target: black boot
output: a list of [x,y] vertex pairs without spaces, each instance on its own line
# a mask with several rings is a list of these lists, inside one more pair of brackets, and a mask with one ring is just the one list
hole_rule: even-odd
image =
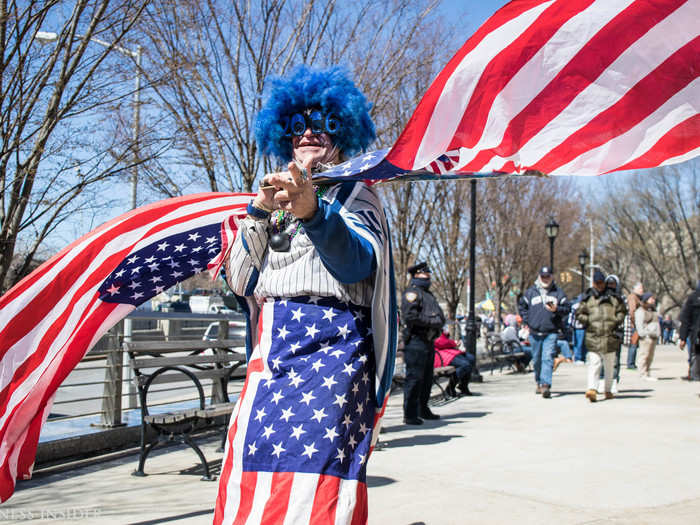
[[445,390],[446,394],[450,397],[459,397],[456,391],[457,381],[457,379],[455,375],[451,375],[453,376],[450,376],[449,382]]
[[471,396],[472,394],[469,389],[468,384],[468,378],[463,378],[459,383],[458,387],[464,396]]

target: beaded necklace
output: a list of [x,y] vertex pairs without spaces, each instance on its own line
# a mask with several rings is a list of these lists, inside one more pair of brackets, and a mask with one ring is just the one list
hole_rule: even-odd
[[[283,210],[277,210],[271,219],[271,226],[272,232],[269,238],[269,246],[275,251],[289,251],[291,245],[291,241],[303,227],[300,220],[295,218],[291,213],[288,213]],[[329,186],[314,186],[316,197],[321,198],[327,190]]]

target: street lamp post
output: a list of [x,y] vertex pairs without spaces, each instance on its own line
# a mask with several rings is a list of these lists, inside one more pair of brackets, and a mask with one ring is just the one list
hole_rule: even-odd
[[[133,103],[134,103],[133,114],[133,164],[131,182],[131,209],[136,208],[137,194],[138,170],[138,142],[140,131],[140,100],[141,78],[141,66],[142,46],[137,45],[135,51],[92,37],[89,40],[104,47],[116,50],[123,54],[134,58],[136,62],[135,89]],[[35,35],[35,39],[46,42],[53,42],[58,40],[58,33],[39,31]],[[75,37],[82,38],[82,34]]]
[[[141,63],[142,47],[138,44],[135,51],[92,37],[90,41],[109,49],[114,49],[125,55],[135,58],[136,64],[135,87],[133,102],[133,161],[131,181],[131,209],[136,208],[137,199],[138,165],[138,142],[140,131],[140,100],[141,78]],[[133,381],[133,372],[128,362],[128,354],[122,353],[122,369],[127,371],[127,382],[129,391],[128,404],[131,409],[136,408],[136,391]],[[103,424],[110,427],[124,425],[121,421],[121,380],[117,395],[119,401],[113,417],[105,417],[106,411],[103,411]],[[38,31],[35,36],[37,40],[45,42],[53,42],[58,40],[58,33]],[[124,331],[123,340],[127,342],[132,340],[133,332],[132,320],[127,317],[124,321]],[[79,38],[83,38],[83,35],[75,35]]]
[[588,258],[588,254],[584,248],[578,257],[579,264],[581,268],[581,294],[583,294],[585,286],[585,265]]
[[545,226],[545,231],[550,243],[550,269],[553,273],[554,265],[554,242],[558,234],[559,226],[552,216],[549,221]]

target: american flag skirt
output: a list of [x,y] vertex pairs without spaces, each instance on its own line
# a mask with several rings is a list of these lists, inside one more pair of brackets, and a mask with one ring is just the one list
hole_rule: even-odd
[[214,517],[214,524],[362,524],[367,522],[366,464],[371,451],[373,430],[380,414],[374,394],[375,367],[370,324],[370,309],[341,302],[334,298],[298,297],[289,299],[268,300],[262,306],[258,324],[257,344],[249,360],[246,380],[230,422]]

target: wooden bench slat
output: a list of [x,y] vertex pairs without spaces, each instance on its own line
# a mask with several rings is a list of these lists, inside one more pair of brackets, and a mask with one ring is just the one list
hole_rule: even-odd
[[231,363],[236,363],[245,362],[245,354],[231,353],[228,352],[223,354],[201,355],[192,355],[172,357],[156,357],[131,360],[131,366],[136,369],[171,366],[198,364]]
[[[193,382],[190,378],[184,374],[176,371],[166,372],[157,376],[151,383],[151,385],[184,382]],[[230,370],[227,368],[219,368],[221,369],[198,370],[190,370],[194,376],[200,380],[205,379],[216,379],[227,376]],[[231,376],[232,379],[239,379],[245,377],[245,366],[240,366]],[[148,379],[149,375],[142,375],[133,378],[137,385],[144,385]]]
[[148,341],[124,342],[124,348],[127,352],[136,353],[155,353],[173,351],[180,351],[182,352],[194,350],[203,350],[209,348],[220,348],[239,347],[245,344],[245,338],[225,339],[211,341],[197,340],[163,341]]
[[226,415],[230,414],[233,410],[235,406],[235,402],[230,403],[224,403],[220,404],[212,405],[202,410],[202,409],[197,410],[196,415],[199,417],[208,418]]
[[149,415],[144,417],[144,421],[148,423],[163,424],[171,424],[180,422],[197,417],[198,408],[192,408],[194,409],[189,409]]

